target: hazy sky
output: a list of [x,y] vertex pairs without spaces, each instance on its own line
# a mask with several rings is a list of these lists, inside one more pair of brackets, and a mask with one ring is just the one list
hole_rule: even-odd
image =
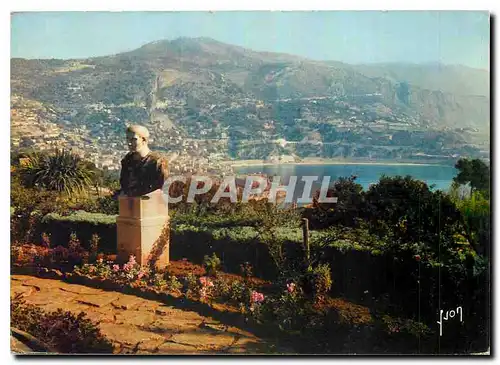
[[359,12],[351,11],[319,12],[241,12],[114,12],[60,12],[16,13],[11,16],[11,57],[36,58],[82,58],[113,54],[137,48],[146,43],[163,39],[174,39],[181,36],[192,37],[210,37],[222,42],[238,45],[260,51],[284,52],[319,60],[335,60],[351,63],[395,62],[460,64],[478,68],[489,69],[489,14],[485,12],[443,11],[419,11]]

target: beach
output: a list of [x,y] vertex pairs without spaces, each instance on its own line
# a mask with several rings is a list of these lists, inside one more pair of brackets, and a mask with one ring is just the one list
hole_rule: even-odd
[[292,165],[375,165],[398,166],[429,166],[444,165],[442,161],[430,162],[431,161],[414,162],[387,160],[370,160],[362,159],[358,160],[354,159],[335,159],[313,158],[305,158],[298,162],[287,162],[279,163],[267,162],[264,160],[232,160],[222,162],[233,167],[267,166]]

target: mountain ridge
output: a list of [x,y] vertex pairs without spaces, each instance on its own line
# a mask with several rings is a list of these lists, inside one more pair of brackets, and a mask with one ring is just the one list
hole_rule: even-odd
[[[127,122],[144,124],[160,135],[163,127],[176,130],[185,137],[204,138],[218,138],[227,133],[232,140],[255,138],[266,140],[283,138],[294,141],[310,138],[329,143],[347,141],[355,144],[370,138],[374,141],[388,139],[397,128],[421,135],[426,146],[425,131],[443,131],[467,128],[489,133],[489,75],[473,69],[442,66],[412,66],[402,64],[352,65],[335,61],[316,61],[293,55],[255,51],[205,38],[179,38],[148,43],[136,49],[114,55],[72,60],[39,60],[11,59],[11,94],[47,104],[59,110],[57,124],[66,121],[76,126],[86,125],[89,130],[95,130],[96,123],[102,122],[107,133],[116,134]],[[454,134],[450,146],[463,139]],[[374,125],[380,121],[386,123],[384,128]]]
[[251,50],[262,54],[269,53],[286,55],[294,57],[301,58],[314,62],[341,63],[353,66],[362,65],[370,65],[374,66],[385,65],[399,64],[421,66],[426,66],[439,65],[445,67],[461,67],[469,69],[487,72],[489,73],[489,70],[460,64],[448,64],[430,61],[417,63],[399,61],[377,62],[362,62],[350,63],[343,61],[324,59],[316,59],[305,56],[295,55],[291,53],[276,52],[261,50],[255,50],[239,45],[235,45],[222,42],[210,37],[188,37],[182,36],[171,39],[160,39],[144,43],[133,48],[114,53],[110,53],[96,56],[60,58],[35,58],[15,57],[11,57],[11,59],[24,60],[51,60],[74,61],[79,61],[112,56],[135,51],[148,45],[152,45],[164,42],[169,42],[183,40],[193,40],[213,42],[240,48]]

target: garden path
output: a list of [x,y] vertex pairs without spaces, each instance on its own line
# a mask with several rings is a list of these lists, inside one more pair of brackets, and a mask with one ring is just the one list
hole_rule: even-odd
[[223,324],[209,317],[202,316],[196,312],[178,309],[160,302],[120,293],[101,290],[81,285],[71,284],[58,280],[22,275],[11,275],[11,297],[22,297],[26,303],[35,305],[47,311],[54,311],[60,308],[77,314],[83,311],[93,322],[98,324],[101,331],[113,344],[115,354],[165,355],[174,354],[255,354],[278,353],[277,346],[250,333],[241,329]]

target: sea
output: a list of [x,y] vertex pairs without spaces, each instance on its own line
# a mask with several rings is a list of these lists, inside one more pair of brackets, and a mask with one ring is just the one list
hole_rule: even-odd
[[302,176],[318,176],[318,182],[313,184],[313,192],[319,189],[324,176],[330,176],[330,184],[341,177],[349,177],[353,175],[357,176],[355,181],[362,186],[364,190],[367,190],[371,184],[376,184],[383,175],[392,177],[397,176],[403,177],[408,175],[416,179],[426,182],[432,190],[441,190],[446,192],[450,189],[453,178],[457,175],[457,171],[453,166],[441,165],[420,165],[416,164],[410,165],[356,164],[317,164],[313,165],[299,164],[278,164],[274,165],[256,165],[241,167],[234,167],[235,173],[239,175],[254,174],[264,174],[268,176],[280,176],[280,180],[283,185],[288,184],[289,176],[297,176],[297,183],[294,197],[300,197],[302,194],[302,190],[304,183],[300,181]]

